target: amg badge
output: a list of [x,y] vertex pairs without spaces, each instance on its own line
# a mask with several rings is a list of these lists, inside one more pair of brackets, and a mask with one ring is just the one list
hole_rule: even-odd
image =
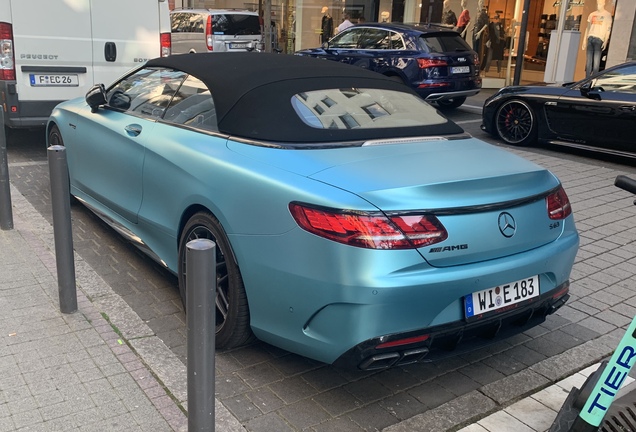
[[462,245],[458,245],[439,247],[430,248],[429,253],[449,252],[450,251],[463,250],[468,249],[468,245],[466,244],[460,244]]

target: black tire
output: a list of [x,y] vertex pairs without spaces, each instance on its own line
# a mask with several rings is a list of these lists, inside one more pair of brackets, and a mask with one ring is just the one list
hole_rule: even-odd
[[439,109],[443,111],[448,110],[452,110],[457,108],[463,104],[466,100],[466,97],[456,97],[454,98],[438,100],[437,103]]
[[215,342],[217,348],[227,349],[243,345],[253,339],[249,321],[249,308],[243,282],[238,265],[234,261],[230,244],[218,220],[210,212],[200,212],[193,215],[186,224],[180,237],[178,271],[179,288],[183,305],[186,310],[186,284],[187,272],[185,258],[187,244],[190,240],[202,238],[213,240],[216,244],[216,331]]
[[53,125],[50,130],[48,136],[48,146],[58,145],[63,146],[64,146],[64,142],[61,133],[59,129],[56,125]]
[[533,110],[524,100],[512,99],[506,101],[497,109],[494,122],[495,129],[500,138],[508,144],[518,146],[527,146],[535,142],[537,138],[537,125],[536,116]]

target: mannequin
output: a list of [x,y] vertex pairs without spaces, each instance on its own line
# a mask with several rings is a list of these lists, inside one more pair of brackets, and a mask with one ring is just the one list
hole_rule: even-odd
[[499,14],[496,14],[493,18],[489,25],[488,40],[486,44],[487,50],[486,62],[482,66],[487,73],[489,70],[491,61],[495,60],[497,64],[497,70],[499,74],[501,71],[501,65],[504,55],[506,37],[504,28],[502,23],[501,23]]
[[461,0],[461,4],[462,10],[458,19],[457,28],[456,26],[456,31],[460,33],[461,36],[465,41],[468,24],[470,23],[470,16],[469,12],[467,8],[467,0]]
[[333,19],[329,13],[328,7],[323,7],[321,13],[323,14],[321,26],[321,42],[323,43],[328,41],[333,35]]
[[478,55],[483,65],[483,56],[481,50],[481,42],[485,39],[485,35],[483,33],[487,31],[489,24],[489,18],[483,4],[483,0],[478,0],[478,5],[477,20],[474,26],[472,31],[473,35],[472,37],[473,49]]
[[612,23],[612,16],[605,8],[606,0],[597,0],[597,10],[590,14],[587,21],[588,23],[583,39],[582,50],[586,51],[586,78],[599,71],[600,63],[602,52],[606,47],[609,39]]
[[446,25],[455,26],[457,25],[457,18],[455,14],[450,8],[449,4],[450,0],[444,0],[443,5],[443,7],[442,24]]

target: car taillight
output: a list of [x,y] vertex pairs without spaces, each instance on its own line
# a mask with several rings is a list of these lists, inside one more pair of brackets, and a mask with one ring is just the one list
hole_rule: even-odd
[[13,45],[13,38],[12,25],[4,22],[0,22],[0,80],[16,80]]
[[565,219],[567,217],[572,213],[571,205],[568,197],[563,187],[559,187],[559,189],[547,196],[546,200],[548,215],[550,219],[557,220]]
[[308,207],[297,203],[290,203],[289,208],[292,215],[300,227],[309,232],[324,238],[341,243],[353,246],[372,249],[410,249],[422,247],[443,241],[448,237],[448,233],[439,220],[433,215],[415,214],[392,215],[388,217],[380,212],[372,213]]
[[212,23],[212,16],[208,15],[206,26],[206,43],[208,51],[213,51],[213,44]]
[[445,60],[439,59],[417,59],[418,64],[419,68],[423,69],[427,68],[436,67],[448,66],[448,64]]
[[475,68],[475,70],[479,70],[480,62],[479,56],[475,54],[473,57],[474,58],[473,60]]
[[166,57],[170,55],[171,53],[171,33],[167,32],[169,33],[161,33],[160,38],[160,56],[162,57]]

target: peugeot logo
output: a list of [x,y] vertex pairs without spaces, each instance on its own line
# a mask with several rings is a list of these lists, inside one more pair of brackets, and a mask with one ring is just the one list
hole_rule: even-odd
[[499,215],[498,222],[499,229],[503,236],[507,238],[511,237],[515,234],[516,230],[516,223],[513,217],[508,212],[504,212]]

